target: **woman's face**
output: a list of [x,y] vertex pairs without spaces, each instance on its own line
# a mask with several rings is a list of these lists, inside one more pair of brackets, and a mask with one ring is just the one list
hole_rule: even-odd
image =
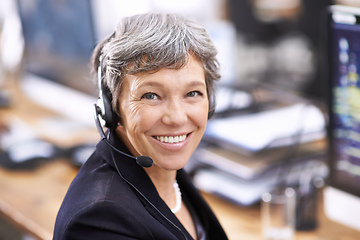
[[119,100],[120,104],[120,111],[123,123],[120,127],[120,136],[132,153],[136,156],[140,155],[147,156],[153,159],[155,165],[166,170],[176,170],[184,167],[191,155],[199,144],[205,130],[209,106],[205,80],[204,70],[201,63],[195,58],[191,57],[189,62],[182,69],[162,69],[153,73],[140,73],[133,75],[127,75],[124,80]]

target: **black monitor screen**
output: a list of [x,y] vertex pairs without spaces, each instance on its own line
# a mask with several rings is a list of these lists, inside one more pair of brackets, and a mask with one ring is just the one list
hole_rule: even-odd
[[93,87],[90,83],[89,78],[89,62],[92,51],[95,45],[95,34],[92,20],[91,1],[87,0],[30,0],[18,0],[19,13],[22,25],[25,44],[25,64],[26,70],[41,76],[50,80],[55,81],[84,92],[93,93]]
[[347,192],[360,196],[360,81],[359,77],[360,59],[360,19],[358,15],[360,10],[352,9],[341,9],[334,11],[330,14],[328,21],[329,37],[329,44],[328,46],[330,63],[328,68],[330,84],[330,97],[329,114],[330,120],[329,131],[330,147],[329,145],[330,167],[330,184]]

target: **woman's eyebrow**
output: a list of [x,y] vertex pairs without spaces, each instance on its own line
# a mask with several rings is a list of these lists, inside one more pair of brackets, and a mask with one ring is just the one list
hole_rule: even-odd
[[158,82],[152,81],[149,81],[145,82],[141,82],[138,84],[137,85],[138,90],[139,88],[150,87],[163,87],[163,84],[162,84]]
[[[140,82],[139,84],[136,84],[136,88],[139,89],[149,87],[154,87],[163,88],[164,86],[161,82],[155,81],[148,81],[144,82]],[[199,87],[206,88],[206,86],[205,82],[197,80],[195,80],[190,82],[185,86],[188,87]]]
[[198,86],[206,88],[206,86],[205,82],[201,81],[194,80],[196,81],[192,81],[187,85],[190,87],[194,87]]

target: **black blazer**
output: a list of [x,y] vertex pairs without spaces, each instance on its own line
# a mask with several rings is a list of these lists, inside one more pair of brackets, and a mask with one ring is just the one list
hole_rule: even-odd
[[[137,239],[150,240],[193,239],[160,197],[157,192],[155,187],[143,168],[136,164],[135,160],[125,156],[113,150],[102,140],[98,144],[94,153],[81,168],[69,188],[58,213],[55,225],[53,240],[100,239],[108,240]],[[177,179],[184,200],[190,202],[206,231],[208,240],[218,240],[227,239],[226,235],[215,216],[191,181],[189,177],[184,170],[178,170]],[[130,154],[114,133],[109,141],[120,150]],[[116,170],[112,159],[116,161],[120,174]]]

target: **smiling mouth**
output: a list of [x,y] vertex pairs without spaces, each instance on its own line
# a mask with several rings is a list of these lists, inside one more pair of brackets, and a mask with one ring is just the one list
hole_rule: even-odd
[[165,143],[177,143],[182,142],[186,140],[187,136],[185,133],[184,135],[174,136],[157,136],[153,137],[155,138],[159,141]]

